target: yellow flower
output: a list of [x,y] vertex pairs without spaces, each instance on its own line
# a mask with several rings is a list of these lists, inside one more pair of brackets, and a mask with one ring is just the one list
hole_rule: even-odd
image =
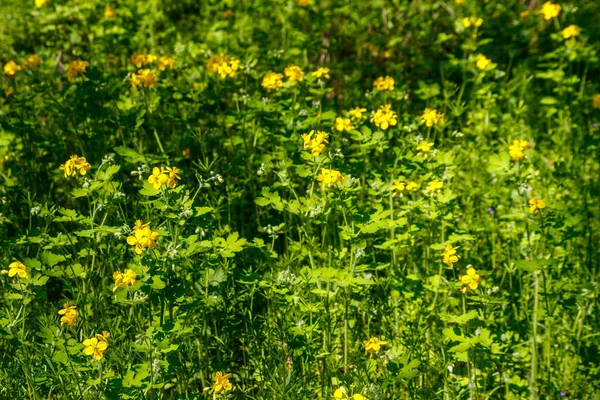
[[394,90],[394,86],[395,82],[393,78],[389,76],[384,76],[386,77],[381,77],[377,78],[374,82],[374,87],[379,91],[383,91]]
[[452,245],[448,244],[447,244],[442,254],[443,260],[443,262],[451,268],[458,260],[458,256],[456,254],[456,249],[459,247],[452,247]]
[[38,66],[41,62],[41,58],[38,56],[34,54],[30,55],[26,58],[27,59],[22,60],[21,65],[22,68],[26,68],[30,66],[34,68]]
[[487,68],[491,63],[491,62],[492,61],[485,56],[480,54],[476,56],[476,65],[478,69],[483,70]]
[[483,18],[471,17],[466,18],[466,17],[462,19],[462,24],[465,29],[468,28],[472,26],[476,27],[480,27],[483,23]]
[[168,181],[167,183],[170,188],[174,188],[176,186],[177,180],[181,179],[180,174],[179,176],[180,170],[176,167],[166,167],[166,170],[168,174]]
[[108,343],[108,338],[110,337],[110,333],[106,331],[103,331],[102,334],[97,334],[96,337],[99,341],[103,341],[107,343]]
[[79,157],[76,155],[72,155],[69,159],[65,164],[60,165],[59,169],[63,171],[65,177],[73,176],[77,175],[77,171],[81,176],[86,175],[89,170],[91,169],[91,165],[87,161],[85,157]]
[[336,130],[341,131],[349,131],[353,129],[353,126],[350,119],[348,118],[344,118],[338,117],[335,122],[335,126]]
[[104,17],[109,19],[112,18],[116,17],[116,12],[113,7],[107,6],[106,5],[104,12]]
[[534,213],[545,208],[546,204],[544,200],[536,198],[531,198],[529,201],[529,212]]
[[417,150],[425,152],[429,152],[431,148],[434,144],[433,142],[427,142],[426,140],[422,140],[416,148]]
[[381,106],[379,110],[377,110],[372,119],[376,126],[384,130],[388,129],[389,126],[395,126],[397,123],[397,117],[395,112],[391,110],[391,104],[386,104],[388,105]]
[[79,76],[84,74],[86,69],[89,65],[90,64],[86,61],[80,60],[75,60],[69,64],[67,71],[67,76],[69,80],[70,81]]
[[467,270],[467,274],[460,277],[460,281],[461,281],[463,285],[461,288],[461,292],[465,293],[469,290],[474,291],[477,289],[480,281],[480,277],[475,269],[470,266]]
[[48,0],[35,0],[35,3],[36,7],[40,8],[41,7],[46,4]]
[[310,149],[313,155],[318,155],[325,151],[328,140],[328,134],[324,132],[312,130],[307,134],[303,134],[302,137],[304,144],[304,149]]
[[155,74],[149,69],[140,69],[137,74],[132,74],[131,82],[134,90],[137,90],[137,85],[143,84],[145,88],[152,86],[157,87],[157,78]]
[[464,0],[455,0],[455,4],[458,5],[462,5],[464,2]]
[[334,400],[352,399],[353,400],[368,400],[368,399],[360,394],[355,394],[353,395],[354,396],[348,397],[346,389],[343,387],[339,387],[334,393]]
[[444,119],[444,114],[439,113],[436,109],[426,108],[423,113],[422,115],[422,119],[425,123],[427,127],[431,127],[434,125],[440,124],[444,122],[443,117]]
[[415,182],[411,181],[406,184],[406,190],[408,191],[412,191],[418,188],[419,185]]
[[153,62],[157,59],[157,57],[151,54],[145,53],[139,53],[132,55],[130,58],[130,62],[134,65],[139,69],[143,66],[149,64]]
[[560,4],[553,4],[553,3],[549,1],[544,3],[541,10],[541,14],[542,14],[545,20],[549,20],[558,16],[561,10],[561,8]]
[[12,94],[14,93],[14,88],[11,86],[9,87],[5,90],[5,97],[7,98]]
[[511,157],[514,161],[518,161],[522,159],[527,157],[527,154],[523,151],[526,149],[530,148],[531,144],[527,141],[523,140],[514,140],[512,145],[509,146],[509,153]]
[[161,56],[158,60],[158,69],[161,71],[165,71],[168,67],[171,71],[173,69],[175,62],[171,57],[164,55],[166,56]]
[[284,69],[284,73],[287,78],[288,76],[288,80],[293,83],[295,82],[299,82],[303,81],[303,73],[299,66],[294,65],[290,65]]
[[223,54],[218,55],[214,55],[209,58],[207,65],[207,71],[218,74],[222,78],[230,77],[232,78],[236,76],[238,70],[241,62],[237,59],[233,58]]
[[155,190],[156,189],[160,189],[161,186],[169,181],[169,175],[166,174],[164,169],[163,167],[159,168],[158,167],[154,167],[152,173],[153,174],[148,177],[148,182],[152,184]]
[[136,221],[136,226],[132,231],[132,235],[128,236],[126,240],[129,245],[135,246],[135,250],[138,255],[142,254],[144,248],[148,248],[152,249],[155,247],[155,243],[159,236],[158,232],[153,232],[147,224],[141,225],[141,221]]
[[309,5],[310,1],[311,0],[298,0],[297,2],[298,6],[303,7],[307,7]]
[[349,111],[349,115],[350,114],[352,118],[359,120],[362,118],[362,114],[366,112],[367,111],[366,108],[355,107],[355,108]]
[[10,61],[4,65],[3,69],[6,74],[10,77],[13,77],[17,72],[21,70],[21,67],[14,61],[12,60]]
[[428,182],[428,187],[429,191],[434,192],[432,191],[440,190],[443,188],[444,184],[442,181],[435,180]]
[[318,78],[322,78],[329,79],[330,77],[330,69],[325,67],[321,67],[311,74],[314,77]]
[[230,373],[228,374],[224,374],[221,372],[217,372],[214,378],[213,389],[215,392],[217,394],[224,390],[228,391],[232,389],[232,385],[229,381],[232,375]]
[[368,340],[363,342],[363,347],[365,348],[365,352],[366,354],[371,353],[378,352],[381,348],[382,345],[386,345],[388,341],[380,341],[377,337],[373,337]]
[[600,109],[600,94],[597,94],[593,96],[593,108]]
[[17,260],[16,260],[9,265],[9,269],[8,271],[4,270],[1,271],[2,274],[8,274],[9,277],[14,277],[15,275],[20,278],[24,279],[28,278],[27,268],[24,264]]
[[564,39],[574,38],[579,35],[580,31],[580,28],[576,25],[569,25],[569,26],[563,29],[562,31],[562,35]]
[[61,324],[66,324],[72,327],[75,325],[78,317],[78,313],[76,309],[76,306],[69,306],[66,302],[63,306],[63,309],[59,310],[58,314],[63,316],[60,319]]
[[137,277],[135,272],[129,269],[125,269],[123,273],[119,271],[114,272],[113,277],[115,281],[115,285],[113,291],[115,291],[120,288],[124,288],[128,286],[136,286],[136,277]]
[[405,183],[400,180],[394,180],[391,189],[392,191],[396,191],[400,192],[404,191],[406,187]]
[[94,338],[87,339],[83,341],[84,349],[84,354],[89,355],[93,355],[94,360],[101,360],[109,344],[105,341],[98,341],[97,337],[92,337]]
[[343,177],[339,171],[331,169],[322,168],[320,175],[316,178],[322,183],[323,189],[327,186],[331,186],[338,183],[343,182]]
[[276,90],[280,88],[283,84],[283,75],[279,73],[271,72],[270,72],[264,76],[262,80],[262,86],[269,91]]

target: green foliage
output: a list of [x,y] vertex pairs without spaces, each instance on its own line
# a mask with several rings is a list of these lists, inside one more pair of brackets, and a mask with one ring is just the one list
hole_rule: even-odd
[[0,399],[331,399],[335,395],[354,399],[600,399],[599,303],[600,245],[600,93],[598,56],[600,4],[595,0],[572,0],[546,20],[549,3],[529,1],[186,0],[101,2],[97,0],[0,1],[0,319]]

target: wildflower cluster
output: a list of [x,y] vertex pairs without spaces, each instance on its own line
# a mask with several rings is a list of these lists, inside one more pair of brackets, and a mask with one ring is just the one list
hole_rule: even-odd
[[176,167],[153,167],[152,174],[148,177],[148,181],[155,189],[159,189],[164,186],[171,188],[176,187],[177,181],[181,179],[180,175],[180,170]]
[[[127,237],[127,243],[130,245],[135,247],[135,252],[139,255],[141,255],[144,249],[154,249],[157,241],[160,236],[158,232],[155,232],[150,229],[149,223],[144,224],[141,220],[136,220],[136,222],[131,235]],[[131,282],[132,277],[135,283],[135,274],[130,274],[126,282]],[[114,280],[117,280],[116,276]]]
[[103,331],[102,334],[98,334],[94,337],[87,339],[83,340],[84,350],[84,354],[91,356],[97,361],[102,360],[107,349],[109,344],[107,339],[110,337],[110,333],[106,331]]
[[522,159],[527,157],[525,150],[530,148],[531,146],[530,142],[523,140],[514,140],[512,144],[509,147],[509,153],[511,157],[514,161],[519,161]]
[[72,155],[64,164],[60,165],[59,169],[64,172],[64,176],[67,177],[76,176],[78,173],[83,176],[87,174],[87,172],[91,169],[91,165],[87,161],[85,157],[80,157],[76,155]]
[[391,110],[391,104],[387,104],[380,107],[375,113],[373,117],[373,121],[377,127],[383,130],[387,130],[391,126],[395,126],[397,123],[397,116],[395,112]]
[[302,137],[304,144],[304,148],[310,150],[315,157],[325,151],[329,136],[326,132],[312,130],[307,134],[303,134]]
[[78,317],[78,312],[75,305],[69,306],[66,302],[62,309],[57,312],[61,316],[60,320],[61,324],[65,324],[71,327],[74,327],[77,321]]
[[222,78],[232,78],[236,76],[238,71],[240,68],[240,61],[227,55],[222,54],[218,55],[214,55],[209,58],[206,69],[207,71],[212,73],[217,74]]

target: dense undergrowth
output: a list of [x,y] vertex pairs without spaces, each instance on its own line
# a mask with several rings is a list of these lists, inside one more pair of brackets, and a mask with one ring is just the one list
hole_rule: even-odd
[[600,2],[587,0],[556,4],[536,1],[340,0],[126,0],[110,3],[93,0],[4,0],[0,5],[0,270],[0,398],[263,399],[600,399],[600,372],[598,286],[600,259],[600,89],[598,61]]

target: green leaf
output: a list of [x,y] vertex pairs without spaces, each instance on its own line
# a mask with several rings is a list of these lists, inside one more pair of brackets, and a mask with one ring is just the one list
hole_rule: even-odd
[[62,255],[60,255],[54,254],[48,251],[44,251],[41,256],[42,261],[48,266],[51,267],[67,259]]
[[211,207],[195,207],[196,212],[196,216],[200,216],[212,211],[214,209]]
[[162,281],[161,276],[157,275],[153,276],[152,277],[152,284],[149,286],[153,289],[157,290],[161,290],[165,288],[166,286],[166,284]]

